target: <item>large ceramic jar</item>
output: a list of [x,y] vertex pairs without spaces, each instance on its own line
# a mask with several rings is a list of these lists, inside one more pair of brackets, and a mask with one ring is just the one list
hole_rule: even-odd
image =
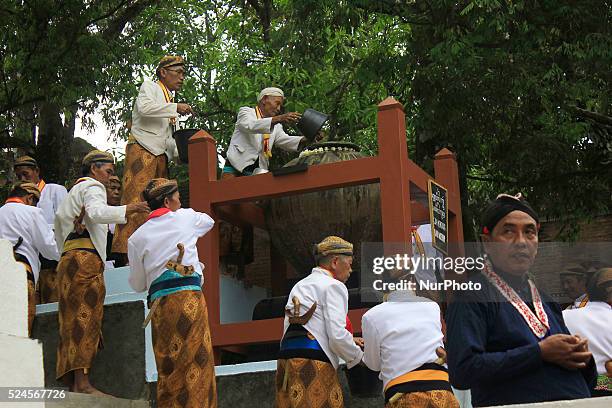
[[[265,217],[272,243],[301,275],[309,274],[314,264],[314,259],[312,253],[313,245],[329,235],[337,235],[353,243],[355,251],[353,265],[354,275],[350,281],[356,283],[357,273],[360,269],[360,251],[362,242],[382,241],[379,188],[379,184],[368,184],[321,191],[273,199],[264,203]],[[355,144],[344,142],[326,142],[313,145],[302,151],[299,157],[287,163],[284,167],[306,162],[310,166],[366,157]]]

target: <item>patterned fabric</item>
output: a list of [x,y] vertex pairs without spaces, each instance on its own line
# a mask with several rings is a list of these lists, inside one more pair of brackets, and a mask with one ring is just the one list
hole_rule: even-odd
[[602,375],[598,375],[597,380],[597,382],[595,388],[596,391],[606,391],[612,393],[612,378],[608,377],[608,376],[604,374]]
[[[143,200],[142,194],[151,179],[158,178],[168,178],[167,156],[163,154],[156,156],[150,153],[144,148],[136,143],[131,143],[126,146],[126,152],[125,167],[123,179],[123,190],[121,200],[121,205],[125,205],[138,202]],[[127,254],[127,242],[129,238],[136,229],[146,221],[148,214],[144,213],[136,213],[128,216],[127,224],[118,224],[113,240],[112,252]]]
[[92,150],[83,157],[82,161],[82,165],[90,165],[97,162],[104,163],[108,163],[115,164],[114,156],[110,153],[98,150]]
[[528,280],[531,292],[535,314],[533,312],[513,289],[502,279],[494,272],[491,263],[487,260],[484,268],[482,272],[485,277],[490,281],[492,285],[496,287],[506,299],[521,315],[535,335],[540,339],[544,338],[550,328],[547,315],[545,311],[538,291],[533,282]]
[[217,408],[217,400],[213,353],[205,299],[201,291],[181,291],[162,297],[152,316],[152,330],[153,346],[158,374],[157,391],[157,406],[162,407],[188,407]]
[[336,371],[331,363],[301,358],[277,359],[276,386],[276,408],[333,408],[344,407],[343,396]]
[[403,394],[397,399],[392,402],[388,402],[385,406],[385,408],[459,408],[459,404],[456,398],[452,392],[444,390],[433,390],[435,391],[418,392],[414,392]]
[[104,264],[97,253],[79,249],[66,252],[62,255],[57,268],[57,279],[59,295],[59,339],[57,357],[56,375],[58,380],[70,372],[77,369],[89,369],[98,350],[102,345],[101,330],[102,326],[104,297],[106,293],[103,274]]
[[39,274],[39,278],[37,283],[38,301],[41,304],[49,303],[58,302],[59,298],[57,287],[57,273],[55,268],[49,268],[47,269],[41,269]]
[[36,294],[34,282],[34,279],[30,265],[25,262],[16,261],[24,265],[26,274],[28,295],[28,311],[27,315],[28,319],[28,336],[31,337],[32,333],[32,328],[34,319],[36,312]]

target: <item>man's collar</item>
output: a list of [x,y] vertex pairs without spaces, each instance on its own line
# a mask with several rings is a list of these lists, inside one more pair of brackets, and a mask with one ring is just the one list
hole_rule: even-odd
[[416,298],[416,294],[414,291],[410,290],[397,290],[390,292],[387,297],[387,301],[390,302],[400,302],[404,301],[413,300]]

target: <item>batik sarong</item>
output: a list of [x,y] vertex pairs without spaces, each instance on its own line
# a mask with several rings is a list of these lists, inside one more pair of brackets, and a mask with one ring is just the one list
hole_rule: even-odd
[[30,265],[26,258],[22,255],[16,253],[15,257],[18,263],[24,265],[27,282],[27,292],[28,306],[27,310],[28,326],[28,336],[31,337],[32,333],[33,322],[35,317],[36,311],[36,293],[35,289],[34,276]]
[[276,408],[309,408],[313,407],[328,408],[344,407],[342,390],[339,383],[337,371],[331,363],[311,359],[299,358],[277,359],[276,386]]
[[217,399],[213,352],[205,299],[201,291],[182,290],[160,298],[151,318],[153,346],[158,374],[157,389],[157,406],[162,407],[217,408]]
[[414,392],[403,394],[392,402],[390,400],[385,406],[385,408],[459,408],[459,404],[453,393],[451,391],[443,390],[432,390],[434,391]]
[[75,249],[63,253],[57,268],[57,277],[59,296],[59,341],[58,345],[56,373],[58,379],[71,372],[78,369],[84,369],[86,373],[91,366],[94,358],[102,344],[101,330],[102,326],[104,298],[106,293],[103,274],[104,264],[95,250]]
[[[125,205],[138,202],[143,201],[142,193],[151,179],[156,178],[168,178],[168,173],[167,156],[164,154],[157,156],[152,154],[137,143],[129,143],[126,147],[126,155],[124,173],[122,183],[122,190],[121,205]],[[127,224],[118,224],[113,239],[112,252],[126,254],[127,252],[127,241],[134,231],[146,221],[148,213],[136,213],[127,217]]]
[[49,303],[58,302],[59,298],[57,288],[57,275],[56,266],[50,268],[41,268],[37,285],[38,303],[42,304]]

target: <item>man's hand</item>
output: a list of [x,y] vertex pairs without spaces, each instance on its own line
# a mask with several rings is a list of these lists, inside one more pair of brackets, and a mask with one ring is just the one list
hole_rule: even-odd
[[353,339],[356,345],[363,349],[365,344],[363,338],[361,337],[353,337]]
[[297,112],[289,112],[284,114],[272,117],[272,123],[271,121],[272,126],[276,124],[277,123],[281,123],[292,124],[296,123],[300,120],[301,116],[301,114]]
[[190,105],[183,103],[177,103],[177,112],[182,115],[194,114],[192,107]]
[[542,360],[552,363],[571,370],[580,369],[585,368],[592,355],[588,350],[588,343],[586,339],[581,339],[580,337],[563,334],[555,334],[539,342],[541,352]]
[[436,364],[443,365],[447,362],[447,354],[444,348],[442,347],[438,347],[436,350],[436,354],[438,357],[435,362]]
[[150,208],[146,202],[136,202],[138,203],[127,204],[126,209],[126,215],[130,215],[134,213],[145,212],[150,212]]

